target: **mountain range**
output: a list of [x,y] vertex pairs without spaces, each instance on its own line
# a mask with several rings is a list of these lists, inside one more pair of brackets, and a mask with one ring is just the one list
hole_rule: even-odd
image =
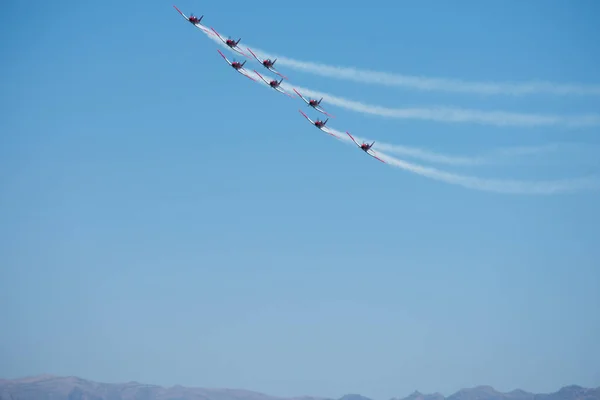
[[[49,375],[38,376],[9,380],[0,378],[0,400],[372,400],[367,397],[357,394],[347,394],[337,399],[307,396],[282,398],[252,391],[233,389],[219,389],[186,387],[178,385],[166,388],[159,386],[134,382],[122,383],[101,383],[76,377],[64,377]],[[554,393],[532,393],[517,389],[507,393],[500,392],[489,386],[480,386],[463,389],[447,397],[439,393],[429,394],[423,394],[417,391],[404,398],[393,398],[389,400],[600,400],[600,387],[594,388],[585,388],[575,385],[563,387]]]

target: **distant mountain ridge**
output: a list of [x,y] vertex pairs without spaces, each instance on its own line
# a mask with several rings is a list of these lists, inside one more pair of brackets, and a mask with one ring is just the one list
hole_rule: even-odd
[[[187,387],[176,385],[168,388],[160,386],[135,382],[119,383],[101,383],[76,377],[64,377],[49,375],[42,375],[10,380],[0,378],[0,400],[371,400],[370,398],[357,394],[347,394],[337,399],[313,396],[283,397],[273,396],[258,392],[239,389],[222,389]],[[507,393],[497,391],[492,386],[480,386],[462,389],[447,397],[439,393],[425,394],[416,391],[404,398],[393,398],[389,400],[600,400],[600,388],[586,388],[574,385],[564,387],[553,393],[532,393],[517,389]]]

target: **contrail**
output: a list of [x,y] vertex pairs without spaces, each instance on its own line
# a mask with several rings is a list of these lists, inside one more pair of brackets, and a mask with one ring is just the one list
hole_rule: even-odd
[[[391,165],[410,172],[436,180],[451,184],[462,186],[471,189],[507,194],[522,194],[545,195],[574,192],[585,190],[596,190],[600,189],[600,181],[597,177],[579,178],[559,180],[539,181],[503,180],[486,179],[443,171],[438,169],[408,162],[388,155],[376,150],[378,156]],[[329,130],[339,136],[342,141],[348,144],[354,145],[345,133],[329,128]],[[363,138],[355,137],[356,141],[370,141]]]
[[255,53],[260,53],[264,57],[273,59],[277,57],[277,63],[296,70],[326,77],[363,83],[403,87],[427,91],[441,91],[459,93],[470,93],[490,95],[517,95],[540,94],[569,95],[600,95],[600,85],[561,84],[538,81],[518,83],[471,82],[453,79],[431,78],[373,71],[348,67],[334,66],[292,59],[279,55],[274,55],[262,50],[251,47]]
[[[263,58],[277,59],[277,63],[296,70],[336,79],[386,86],[394,86],[403,87],[426,91],[438,91],[456,93],[466,93],[490,95],[511,95],[515,96],[539,94],[568,95],[588,95],[595,96],[600,95],[600,85],[564,84],[540,81],[533,81],[520,83],[476,82],[470,82],[456,79],[434,78],[389,73],[348,67],[334,66],[311,62],[297,60],[268,52],[246,44],[258,55]],[[209,31],[202,29],[207,36],[222,45],[225,45]]]
[[391,165],[420,175],[451,184],[459,185],[467,188],[485,191],[508,194],[524,194],[547,195],[553,194],[575,192],[583,190],[596,190],[600,188],[600,181],[596,178],[582,178],[548,181],[529,181],[507,180],[497,180],[485,179],[469,176],[455,174],[433,168],[411,163],[389,156],[385,154],[379,153],[379,156]]
[[350,110],[366,114],[371,114],[386,117],[404,119],[431,120],[441,122],[472,122],[500,126],[524,126],[528,127],[539,126],[552,126],[561,125],[573,128],[595,126],[600,125],[600,114],[595,114],[568,116],[550,115],[517,113],[500,111],[485,111],[446,107],[422,108],[390,108],[376,105],[372,105],[339,97],[305,88],[294,86],[299,92],[308,96],[318,98],[323,97],[325,102]]
[[[572,163],[597,164],[599,147],[594,144],[568,143],[550,143],[533,146],[521,146],[498,148],[490,150],[480,155],[468,156],[458,156],[438,153],[428,150],[420,148],[386,143],[377,141],[375,146],[377,150],[387,153],[392,153],[434,163],[458,166],[472,166],[481,165],[504,164],[517,157],[531,158],[544,154],[556,153],[565,154],[565,152],[574,152]],[[374,140],[361,138],[364,142],[371,142]],[[542,160],[536,158],[537,163]]]
[[[378,141],[376,146],[377,152],[384,151],[403,155],[426,161],[437,163],[455,165],[477,165],[486,163],[486,158],[481,156],[469,157],[451,156],[433,152],[426,150],[414,147],[384,143]],[[345,133],[331,128],[327,128],[340,137],[344,142],[353,143]],[[374,141],[371,139],[367,139],[353,134],[356,140],[369,143]]]
[[[377,141],[377,149],[386,153],[393,153],[435,163],[451,165],[458,165],[469,166],[491,164],[499,163],[499,157],[529,156],[560,150],[559,144],[548,144],[537,146],[522,147],[502,148],[491,151],[486,155],[472,156],[457,156],[442,154],[419,148],[402,145],[397,145],[385,143]],[[362,139],[367,142],[371,142],[373,140]]]
[[[326,102],[356,112],[392,118],[425,120],[456,123],[463,122],[471,122],[501,126],[549,126],[562,125],[573,128],[595,126],[600,125],[600,115],[594,114],[571,116],[564,116],[516,113],[500,111],[485,111],[447,107],[419,108],[391,108],[363,103],[293,85],[297,90],[311,97],[323,97]],[[219,38],[207,31],[201,30],[211,39],[234,54],[238,54],[222,42]],[[262,57],[276,58],[251,47],[256,54],[257,51],[262,53]],[[291,86],[284,82],[281,86],[292,93]],[[278,57],[277,63],[281,62]]]
[[[574,143],[551,143],[534,146],[519,146],[513,147],[497,148],[480,155],[470,156],[459,156],[443,154],[420,148],[403,145],[398,145],[377,141],[373,149],[386,153],[392,153],[434,163],[458,166],[469,166],[499,164],[507,162],[510,159],[516,157],[529,157],[534,156],[567,150],[577,151],[576,162],[584,162],[590,158],[588,152],[587,156],[583,151],[590,150],[596,155],[599,146],[587,144],[586,145]],[[352,134],[357,140],[369,143],[375,140],[362,137]],[[330,128],[334,132],[345,140],[347,135],[343,133]],[[592,155],[592,160],[597,160],[596,156]]]
[[[407,146],[390,144],[378,141],[376,146],[378,151],[399,154],[435,163],[454,165],[474,165],[491,164],[497,162],[499,157],[530,156],[542,153],[559,150],[561,145],[557,143],[540,145],[541,146],[523,146],[517,147],[496,149],[486,156],[473,156],[469,157],[461,156],[453,156],[434,152],[419,148]],[[328,128],[333,132],[339,136],[341,140],[348,141],[349,139],[345,133]],[[361,138],[355,135],[355,139],[367,142],[372,142],[372,139]],[[300,88],[306,92],[310,92],[310,89]],[[260,84],[265,84],[261,81],[256,81]],[[285,89],[285,83],[281,85]],[[290,93],[289,87],[286,90]],[[562,146],[567,146],[567,144],[562,144]],[[312,96],[318,97],[316,94]]]
[[379,151],[399,154],[418,159],[435,163],[454,165],[477,165],[484,164],[488,161],[483,157],[479,156],[471,157],[465,157],[445,155],[418,148],[400,145],[395,145],[377,142],[377,148]]

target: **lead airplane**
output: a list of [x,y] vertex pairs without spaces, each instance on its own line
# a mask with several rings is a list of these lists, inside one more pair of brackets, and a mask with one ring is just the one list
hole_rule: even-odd
[[236,61],[232,62],[228,60],[224,54],[219,50],[217,50],[221,56],[225,59],[226,62],[238,72],[244,76],[256,82],[256,80],[251,77],[246,71],[243,67],[246,62],[246,60],[242,63]]
[[328,116],[328,117],[335,118],[335,117],[327,113],[320,105],[321,101],[324,99],[322,98],[317,101],[318,100],[312,99],[308,100],[304,97],[295,89],[293,89],[300,98],[311,107],[312,107],[316,110]]
[[203,15],[199,18],[192,14],[191,13],[189,17],[184,14],[174,5],[173,6],[185,19],[204,32],[212,35],[213,33],[208,30],[205,26],[201,24],[201,20],[202,20],[204,16]]
[[283,79],[282,77],[280,81],[274,80],[268,81],[259,73],[255,70],[253,71],[267,84],[272,88],[277,91],[290,97],[293,97],[288,93],[279,87],[281,83],[282,83]]
[[277,60],[277,59],[272,60],[268,59],[265,59],[261,61],[256,55],[250,48],[246,49],[251,53],[253,57],[267,69],[278,75],[284,79],[289,79],[283,75],[273,68],[274,65]]
[[339,136],[329,131],[325,126],[328,121],[328,118],[324,121],[318,120],[314,121],[309,118],[305,113],[300,110],[298,111],[312,124],[319,129],[328,134],[339,139]]
[[247,56],[238,46],[238,45],[241,40],[241,38],[240,38],[236,41],[229,38],[227,40],[223,39],[220,35],[215,29],[211,27],[211,29],[217,36],[223,42],[234,51],[235,51],[244,56],[247,57]]
[[376,159],[382,162],[387,164],[385,161],[375,155],[375,152],[371,149],[375,142],[375,140],[373,143],[369,144],[364,142],[361,144],[358,143],[349,132],[346,131],[347,134],[358,147],[366,153]]

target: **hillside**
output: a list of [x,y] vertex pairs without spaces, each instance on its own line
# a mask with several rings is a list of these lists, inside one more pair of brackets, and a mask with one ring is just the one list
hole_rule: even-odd
[[[167,388],[159,386],[134,382],[122,383],[101,383],[76,377],[63,377],[48,375],[37,376],[11,380],[0,379],[0,400],[334,400],[321,397],[302,397],[284,398],[251,391],[236,389],[219,389],[186,387],[178,385]],[[600,400],[600,388],[589,389],[573,385],[564,387],[553,393],[534,394],[519,389],[506,393],[500,392],[489,386],[482,386],[462,389],[446,398],[441,393],[423,394],[417,391],[404,398],[394,398],[390,400]],[[372,400],[367,397],[357,394],[346,394],[337,400]]]

